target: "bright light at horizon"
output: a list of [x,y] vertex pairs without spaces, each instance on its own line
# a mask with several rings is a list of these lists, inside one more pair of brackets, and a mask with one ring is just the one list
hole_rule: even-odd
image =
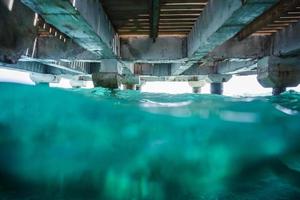
[[300,92],[300,85],[299,85],[296,87],[288,88],[288,90],[293,90],[297,92]]
[[[224,84],[224,95],[229,96],[257,96],[272,95],[272,88],[265,88],[261,86],[257,80],[257,75],[250,75],[248,76],[233,76],[231,80]],[[184,93],[192,93],[192,89],[187,82],[148,82],[142,86],[142,92],[157,93],[183,94]],[[210,84],[206,84],[201,90],[201,94],[210,94]],[[295,88],[288,88],[288,90],[294,90],[300,92],[300,85]]]
[[82,88],[86,89],[90,89],[95,88],[93,81],[86,81],[85,83],[85,87]]
[[226,83],[224,83],[224,95],[229,96],[255,96],[268,95],[272,94],[272,89],[270,88],[265,88],[262,86],[260,84],[257,80],[257,75],[250,75],[248,76],[233,76],[231,80]]
[[0,82],[15,83],[25,84],[30,85],[35,85],[35,83],[31,80],[29,72],[24,72],[15,70],[5,69],[0,69]]
[[192,89],[189,85],[188,82],[146,82],[146,84],[142,86],[141,90],[142,92],[155,93],[162,93],[177,94],[192,93]]
[[[269,95],[273,92],[271,88],[265,88],[261,86],[257,80],[256,75],[250,75],[248,76],[234,76],[226,83],[224,83],[224,92],[223,94],[227,96],[254,96]],[[210,84],[206,84],[202,89],[202,93],[205,94],[210,94]]]
[[[255,74],[250,76],[235,76],[228,82],[224,84],[224,95],[229,96],[252,96],[271,95],[273,89],[269,88],[263,88],[258,82]],[[142,86],[141,91],[151,93],[162,93],[177,94],[192,93],[192,89],[188,82],[148,82]],[[0,68],[0,82],[18,83],[23,84],[32,85],[36,84],[31,80],[30,76],[30,72],[26,72],[12,69]],[[59,83],[50,83],[49,86],[51,87],[68,88],[72,88],[72,84],[70,79],[62,78]],[[206,84],[205,86],[201,88],[201,94],[210,94],[210,84]],[[87,81],[80,87],[85,88],[93,88],[94,86],[92,81]],[[288,88],[286,90],[294,90],[300,93],[300,85],[298,87]]]
[[70,79],[62,78],[61,79],[59,83],[49,83],[49,87],[56,88],[61,88],[68,89],[72,88],[71,81]]

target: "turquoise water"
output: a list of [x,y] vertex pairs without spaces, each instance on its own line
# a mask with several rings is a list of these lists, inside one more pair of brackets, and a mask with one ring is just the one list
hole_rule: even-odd
[[35,87],[0,83],[0,199],[87,199],[136,200],[140,199],[151,200],[184,200],[188,199],[229,200],[233,199],[242,200],[271,200],[300,199],[300,93],[288,92],[278,97],[236,98],[208,95],[175,95],[140,93],[136,91],[111,91],[103,89],[77,90],[68,91],[39,86]]

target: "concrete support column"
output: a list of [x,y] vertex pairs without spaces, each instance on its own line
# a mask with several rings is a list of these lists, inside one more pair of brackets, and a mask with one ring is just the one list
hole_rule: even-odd
[[291,58],[285,57],[286,58],[277,57],[271,56],[273,57],[266,57],[258,61],[258,74],[257,78],[260,84],[264,87],[269,88],[273,88],[273,95],[278,95],[285,91],[287,87],[296,87],[299,83],[300,85],[300,57],[289,57]]
[[218,74],[211,74],[209,75],[208,76],[208,81],[211,85],[211,94],[222,95],[223,93],[223,84],[224,82],[228,82],[232,77],[232,75]]
[[101,64],[100,71],[92,74],[92,79],[95,87],[103,87],[111,89],[118,89],[121,83],[121,78],[122,64],[118,61],[115,59],[105,59],[101,61]]
[[192,88],[193,92],[193,93],[197,94],[201,94],[201,87],[194,87]]
[[136,85],[136,89],[137,91],[141,91],[141,85]]
[[197,94],[201,94],[201,88],[205,85],[205,81],[190,81],[188,82],[191,87],[192,87],[193,93]]
[[123,61],[124,65],[122,68],[122,83],[125,90],[136,90],[136,86],[140,84],[139,77],[133,74],[134,68],[134,63],[132,62],[124,62]]
[[272,93],[274,96],[280,95],[282,93],[286,91],[286,88],[284,87],[274,87]]
[[141,81],[139,76],[139,82],[140,83],[136,84],[136,90],[141,91],[144,84],[146,84],[146,82],[145,81]]
[[125,90],[136,90],[136,85],[132,84],[123,84]]
[[102,87],[112,89],[118,89],[120,85],[120,79],[121,79],[120,75],[116,73],[103,72],[93,73],[92,76],[93,82],[95,87]]
[[222,95],[223,93],[223,83],[211,83],[210,88],[211,94]]

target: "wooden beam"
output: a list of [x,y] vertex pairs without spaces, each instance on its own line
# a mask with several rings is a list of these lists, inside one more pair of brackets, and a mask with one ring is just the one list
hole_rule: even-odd
[[183,64],[174,66],[172,71],[173,75],[180,75],[192,66],[197,63],[211,52],[217,47],[221,45],[228,40],[233,37],[237,34],[246,26],[267,10],[271,8],[275,4],[280,0],[270,0],[266,1],[250,0],[245,1],[237,0],[228,0],[224,1],[218,0],[214,1],[209,1],[209,3],[196,21],[192,31],[189,33],[187,41],[187,50],[188,60]]
[[98,1],[77,1],[75,8],[69,1],[53,0],[21,0],[21,2],[37,13],[49,24],[70,38],[81,47],[89,51],[102,58],[115,58],[117,53],[114,49],[115,47],[111,41],[115,38],[116,34],[111,23],[103,9],[102,4]]
[[154,43],[157,37],[158,37],[159,27],[160,10],[160,0],[152,0],[151,6],[151,10],[150,21],[151,21],[150,26],[151,31],[150,32],[150,36],[153,40]]
[[[243,29],[242,30],[238,35],[239,40],[242,40],[262,29],[263,27],[267,27],[269,23],[270,24],[279,19],[280,19],[281,15],[288,12],[289,10],[293,10],[298,4],[299,6],[299,0],[281,0],[266,12],[260,16],[255,20]],[[284,23],[286,22],[281,22]]]

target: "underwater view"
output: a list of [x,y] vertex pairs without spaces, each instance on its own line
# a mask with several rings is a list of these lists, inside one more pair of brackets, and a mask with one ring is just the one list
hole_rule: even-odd
[[0,200],[300,200],[300,0],[0,0]]
[[145,93],[126,90],[109,90],[101,88],[87,89],[55,89],[42,85],[34,87],[7,83],[0,83],[0,199],[60,199],[163,200],[236,200],[255,200],[259,199],[270,200],[300,199],[300,93],[289,91],[278,96],[252,97],[230,97],[214,95],[182,94],[177,95]]

